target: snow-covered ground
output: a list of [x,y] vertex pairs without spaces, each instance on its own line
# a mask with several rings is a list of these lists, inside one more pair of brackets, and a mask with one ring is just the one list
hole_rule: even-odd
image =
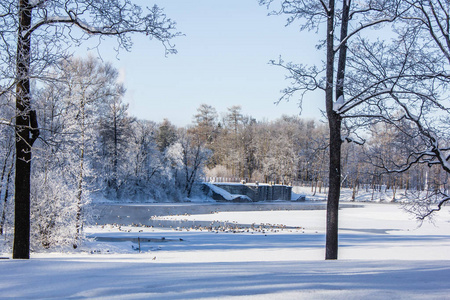
[[[325,210],[292,210],[217,212],[196,215],[162,216],[153,219],[216,221],[212,227],[206,226],[196,229],[177,227],[163,229],[141,226],[104,225],[87,228],[88,233],[99,239],[87,243],[79,252],[33,254],[29,261],[0,260],[0,298],[49,299],[214,299],[221,298],[244,299],[450,299],[450,210],[447,206],[435,219],[435,224],[425,223],[421,227],[396,204],[365,203],[358,207],[344,207],[340,213],[340,244],[339,261],[324,261]],[[225,222],[236,224],[253,224],[252,228],[238,226],[218,227]]]

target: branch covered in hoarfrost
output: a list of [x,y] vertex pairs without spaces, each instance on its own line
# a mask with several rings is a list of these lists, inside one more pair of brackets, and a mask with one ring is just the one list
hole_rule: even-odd
[[398,16],[395,16],[391,18],[386,18],[374,21],[373,22],[361,25],[361,26],[347,35],[339,44],[334,47],[334,52],[338,52],[341,47],[347,43],[350,38],[357,34],[361,31],[367,28],[368,28],[384,23],[391,23],[395,21],[397,17]]
[[289,101],[297,92],[300,92],[300,104],[304,97],[307,92],[311,92],[317,90],[323,90],[325,89],[322,76],[323,71],[314,66],[312,67],[308,67],[301,65],[290,63],[286,63],[280,58],[277,63],[273,60],[269,63],[275,66],[282,67],[290,73],[285,78],[292,81],[290,86],[282,90],[282,97],[276,102],[278,103],[283,100]]
[[[182,34],[174,31],[176,23],[166,17],[162,10],[156,5],[148,9],[148,14],[144,15],[142,9],[138,6],[134,5],[128,0],[115,0],[102,4],[93,3],[89,1],[77,1],[77,3],[72,3],[72,1],[48,3],[44,1],[34,6],[36,12],[34,17],[37,21],[32,24],[31,28],[23,33],[24,38],[28,38],[39,29],[44,26],[61,25],[74,26],[80,29],[89,35],[118,36],[119,41],[121,46],[129,50],[131,42],[125,36],[129,34],[136,33],[144,34],[150,38],[154,38],[160,41],[165,47],[168,53],[177,53],[169,41],[175,37]],[[52,6],[53,15],[50,14],[50,7],[47,6]]]
[[[432,193],[424,198],[419,202],[416,201],[409,205],[405,205],[405,209],[410,213],[415,216],[417,220],[422,222],[427,219],[432,218],[435,213],[441,211],[446,204],[450,202],[450,195],[446,194],[441,191],[437,191]],[[435,202],[433,198],[437,198],[438,196],[440,199],[439,201]]]

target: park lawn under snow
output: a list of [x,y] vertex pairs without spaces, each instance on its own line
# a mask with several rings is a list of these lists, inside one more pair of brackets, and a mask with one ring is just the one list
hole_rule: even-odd
[[[164,219],[216,221],[249,224],[255,223],[255,230],[239,229],[228,229],[213,231],[182,228],[165,229],[125,226],[120,227],[111,225],[90,227],[86,230],[93,236],[102,237],[104,241],[90,241],[77,253],[45,253],[33,254],[31,261],[0,260],[0,298],[42,298],[137,299],[210,299],[222,298],[245,299],[450,299],[450,287],[448,280],[450,273],[450,211],[447,207],[435,218],[435,224],[425,223],[421,227],[396,204],[377,204],[371,203],[354,208],[344,207],[340,213],[340,244],[339,261],[324,261],[325,210],[236,212],[222,212],[200,215],[170,216],[158,217]],[[139,245],[130,241],[112,242],[107,238],[126,238],[139,236],[141,240],[152,239],[151,243],[141,243],[141,253],[135,250]],[[273,229],[259,230],[259,224],[274,225]],[[290,227],[283,230],[281,224]]]

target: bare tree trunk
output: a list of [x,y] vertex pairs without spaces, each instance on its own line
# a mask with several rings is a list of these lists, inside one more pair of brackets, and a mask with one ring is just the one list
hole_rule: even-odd
[[76,233],[75,242],[73,246],[74,250],[75,249],[79,246],[77,246],[79,240],[82,233],[82,199],[83,183],[83,179],[84,157],[84,150],[83,148],[79,151],[81,151],[80,156],[80,168],[78,177],[77,198],[77,204],[76,209],[77,207],[76,218]]
[[375,200],[374,199],[374,194],[376,189],[375,180],[373,177],[372,188],[371,201]]
[[13,254],[13,259],[29,259],[30,237],[30,187],[31,165],[31,154],[32,146],[39,134],[37,127],[36,113],[31,110],[30,103],[30,74],[29,76],[31,48],[30,36],[25,34],[30,29],[32,10],[28,0],[20,0],[19,5],[19,23],[17,53],[17,64],[16,106],[17,112],[15,134],[16,132],[15,195],[15,216]]
[[395,178],[394,177],[394,181],[392,187],[393,196],[391,202],[395,202],[396,200],[395,196],[396,197],[397,186]]
[[338,247],[338,216],[340,193],[340,186],[341,168],[340,164],[341,144],[341,138],[340,129],[341,121],[338,115],[328,119],[330,124],[330,159],[329,188],[327,204],[327,223],[326,246],[326,259],[337,259]]
[[317,185],[318,181],[317,178],[312,186],[312,191],[314,187],[314,191],[312,196],[315,196],[317,191]]
[[[330,133],[330,153],[329,176],[329,188],[327,204],[327,223],[326,246],[326,260],[338,259],[338,216],[341,182],[341,147],[342,143],[341,130],[342,117],[333,109],[333,85],[334,63],[334,55],[335,53],[333,40],[334,36],[334,26],[335,4],[333,0],[330,0],[328,9],[327,30],[327,63],[326,108]],[[337,73],[336,90],[336,100],[344,96],[344,83],[346,59],[346,42],[340,47]],[[347,36],[350,5],[351,0],[343,1],[341,32],[340,42],[344,41]]]
[[[338,212],[340,188],[340,137],[340,124],[339,119],[333,109],[333,90],[334,68],[334,45],[333,41],[334,37],[334,0],[329,1],[327,24],[327,60],[326,81],[326,107],[328,119],[330,134],[329,189],[327,204],[326,237],[326,259],[337,259],[338,245]],[[339,142],[335,142],[339,139]]]
[[357,163],[357,168],[356,177],[353,183],[352,200],[353,201],[357,200],[356,199],[356,196],[357,192],[359,189],[359,166]]
[[356,179],[353,184],[352,193],[351,201],[354,202],[356,198],[357,183]]
[[81,101],[81,134],[80,157],[80,163],[79,168],[80,166],[78,177],[77,196],[77,203],[76,222],[75,227],[76,225],[76,230],[75,243],[72,245],[75,250],[78,246],[78,245],[82,232],[83,221],[82,218],[82,203],[83,189],[84,167],[85,145],[85,138],[86,140],[85,133],[85,108],[84,97]]
[[118,107],[117,109],[116,104],[114,101],[114,109],[113,124],[114,142],[113,173],[113,187],[115,191],[116,198],[118,198],[119,193],[118,178],[118,126],[117,122],[118,112]]

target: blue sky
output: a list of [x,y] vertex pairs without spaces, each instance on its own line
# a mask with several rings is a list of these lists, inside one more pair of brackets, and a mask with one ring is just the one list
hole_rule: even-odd
[[[233,0],[223,1],[203,0],[187,1],[161,0],[154,3],[164,8],[167,16],[177,22],[177,29],[186,35],[174,40],[178,54],[165,57],[163,46],[142,36],[134,36],[134,45],[131,53],[121,52],[117,60],[113,51],[114,41],[107,41],[99,48],[103,59],[110,61],[120,70],[127,90],[125,101],[130,103],[130,113],[138,118],[147,119],[159,122],[166,118],[176,125],[183,126],[190,124],[197,108],[203,103],[211,104],[220,113],[235,105],[241,105],[243,113],[252,116],[258,120],[275,120],[284,114],[291,115],[298,115],[300,111],[297,101],[274,103],[281,96],[280,90],[290,83],[284,79],[286,74],[281,68],[268,65],[269,60],[276,59],[281,55],[284,60],[299,63],[318,63],[324,58],[324,53],[315,49],[317,37],[314,33],[300,32],[297,26],[285,27],[285,16],[267,16],[269,10],[258,5],[258,0]],[[319,108],[323,108],[323,94],[310,95],[304,103],[302,116],[306,118],[321,118]],[[150,7],[154,2],[140,1]]]

